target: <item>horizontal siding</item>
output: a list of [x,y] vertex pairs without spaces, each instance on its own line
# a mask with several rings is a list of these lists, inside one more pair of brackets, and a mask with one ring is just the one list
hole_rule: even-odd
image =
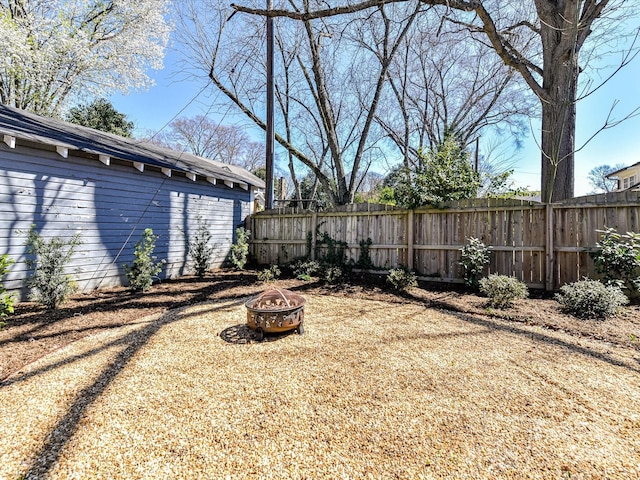
[[139,172],[129,165],[104,165],[97,161],[75,157],[63,159],[52,152],[23,148],[12,150],[0,145],[0,253],[8,253],[16,262],[3,282],[8,289],[20,292],[28,273],[25,262],[25,235],[32,224],[46,238],[58,237],[67,238],[78,232],[82,241],[68,270],[77,281],[82,291],[89,291],[95,288],[122,284],[125,279],[122,265],[134,261],[133,251],[145,228],[152,228],[157,237],[155,256],[166,261],[160,278],[170,278],[190,272],[186,238],[197,231],[199,217],[204,220],[212,234],[211,245],[215,246],[213,266],[220,266],[226,259],[234,238],[235,229],[250,212],[250,193],[244,190],[200,181],[194,182],[182,176],[166,177],[162,173],[151,171]]

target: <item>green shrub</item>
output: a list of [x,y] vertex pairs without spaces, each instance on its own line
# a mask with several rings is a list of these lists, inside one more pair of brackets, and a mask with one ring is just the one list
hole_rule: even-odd
[[238,227],[236,230],[236,243],[231,246],[230,260],[238,270],[242,270],[247,263],[249,250],[249,240],[251,232],[242,227]]
[[293,263],[292,267],[293,273],[298,279],[302,280],[309,281],[314,274],[318,273],[321,269],[320,263],[314,260],[300,260]]
[[281,272],[277,265],[271,265],[267,268],[258,273],[257,276],[258,280],[264,283],[269,283],[276,279],[276,278],[280,276]]
[[599,231],[603,234],[601,240],[595,245],[598,250],[590,254],[594,260],[596,273],[603,275],[606,285],[616,285],[631,296],[637,295],[640,290],[640,234],[631,232],[624,234],[617,233],[615,229],[611,228],[604,231]]
[[15,295],[11,294],[6,294],[7,291],[1,280],[9,271],[9,267],[15,262],[6,254],[0,255],[0,328],[4,325],[3,321],[8,315],[14,312]]
[[75,234],[68,241],[57,236],[46,241],[33,227],[27,232],[26,253],[29,257],[25,261],[28,268],[33,271],[26,280],[26,284],[30,291],[29,298],[33,301],[37,302],[52,310],[62,303],[73,293],[77,290],[77,285],[70,275],[65,273],[65,269],[70,263],[75,250],[81,243],[79,234]]
[[214,246],[210,245],[212,234],[208,228],[207,224],[199,218],[198,221],[198,228],[193,238],[189,238],[189,255],[192,259],[195,273],[198,277],[202,278],[209,269],[213,256],[215,250]]
[[495,274],[490,274],[489,276],[480,280],[479,283],[480,292],[488,297],[490,305],[497,308],[502,308],[511,306],[514,301],[520,299],[527,298],[528,294],[527,286],[522,282],[513,277]]
[[164,261],[158,261],[156,256],[152,256],[158,236],[154,234],[151,228],[144,229],[142,237],[136,244],[134,252],[135,257],[132,265],[124,265],[125,272],[128,279],[130,289],[136,292],[148,290],[152,285],[154,280],[160,272]]
[[341,267],[334,265],[329,265],[324,266],[326,267],[323,270],[323,276],[324,280],[328,283],[333,284],[337,283],[338,281],[342,279],[344,273]]
[[401,291],[405,291],[413,287],[417,287],[417,279],[416,274],[412,271],[408,270],[404,268],[394,268],[396,269],[391,269],[386,279],[396,290]]
[[479,281],[482,275],[485,265],[489,263],[490,259],[490,247],[484,246],[486,245],[477,238],[471,237],[467,239],[468,244],[461,248],[461,256],[460,263],[463,268],[463,277],[466,285],[478,289],[479,285]]
[[396,205],[406,208],[415,208],[426,205],[439,206],[445,202],[475,197],[480,185],[480,174],[474,170],[473,166],[469,159],[469,152],[465,147],[463,142],[450,130],[445,132],[444,141],[425,150],[419,150],[420,167],[409,169],[405,167],[398,169],[385,179],[385,186],[392,187],[392,198]]
[[605,319],[616,314],[619,308],[628,303],[628,299],[617,286],[607,286],[598,281],[585,279],[585,280],[562,286],[560,291],[555,297],[557,301],[561,304],[563,311],[579,318],[588,319]]

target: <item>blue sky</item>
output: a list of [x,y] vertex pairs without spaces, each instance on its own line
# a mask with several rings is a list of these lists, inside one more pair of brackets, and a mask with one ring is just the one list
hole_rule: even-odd
[[[142,136],[148,131],[157,131],[176,117],[210,113],[215,119],[221,119],[211,110],[212,87],[208,87],[204,92],[198,95],[204,84],[193,81],[175,81],[178,53],[170,51],[165,59],[165,69],[150,74],[157,84],[148,91],[114,96],[110,98],[117,110],[127,115],[136,124],[136,136]],[[612,119],[620,119],[640,105],[640,58],[637,58],[594,94],[578,104],[577,140],[575,144],[578,148],[595,132],[602,126],[613,103],[619,102],[613,114]],[[575,168],[576,172],[575,191],[577,196],[590,193],[591,189],[587,177],[589,171],[596,166],[604,164],[614,165],[620,163],[629,165],[640,161],[640,116],[630,119],[615,127],[601,132],[583,149],[576,153]],[[515,185],[538,190],[540,181],[539,123],[533,120],[532,128],[522,150],[513,153],[517,159],[514,175]],[[255,132],[256,139],[260,139],[261,132]],[[229,123],[234,119],[228,118]]]

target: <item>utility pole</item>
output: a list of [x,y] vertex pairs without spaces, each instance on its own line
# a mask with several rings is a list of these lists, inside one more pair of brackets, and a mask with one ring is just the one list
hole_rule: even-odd
[[[274,38],[273,27],[273,18],[267,15],[266,22],[267,61],[266,70],[266,93],[267,97],[266,102],[266,149],[265,210],[273,209],[273,192],[274,136],[274,94],[273,61]],[[273,9],[273,0],[267,0],[267,10]]]
[[477,137],[475,143],[475,171],[478,172],[479,170],[479,138],[481,137]]

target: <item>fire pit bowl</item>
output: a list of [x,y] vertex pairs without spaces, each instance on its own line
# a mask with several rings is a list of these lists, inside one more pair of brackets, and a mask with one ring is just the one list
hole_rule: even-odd
[[266,291],[245,303],[247,310],[247,323],[250,329],[255,331],[259,340],[263,339],[265,333],[279,333],[295,329],[300,336],[305,332],[303,327],[305,298],[298,294],[285,289],[279,289],[275,288]]

